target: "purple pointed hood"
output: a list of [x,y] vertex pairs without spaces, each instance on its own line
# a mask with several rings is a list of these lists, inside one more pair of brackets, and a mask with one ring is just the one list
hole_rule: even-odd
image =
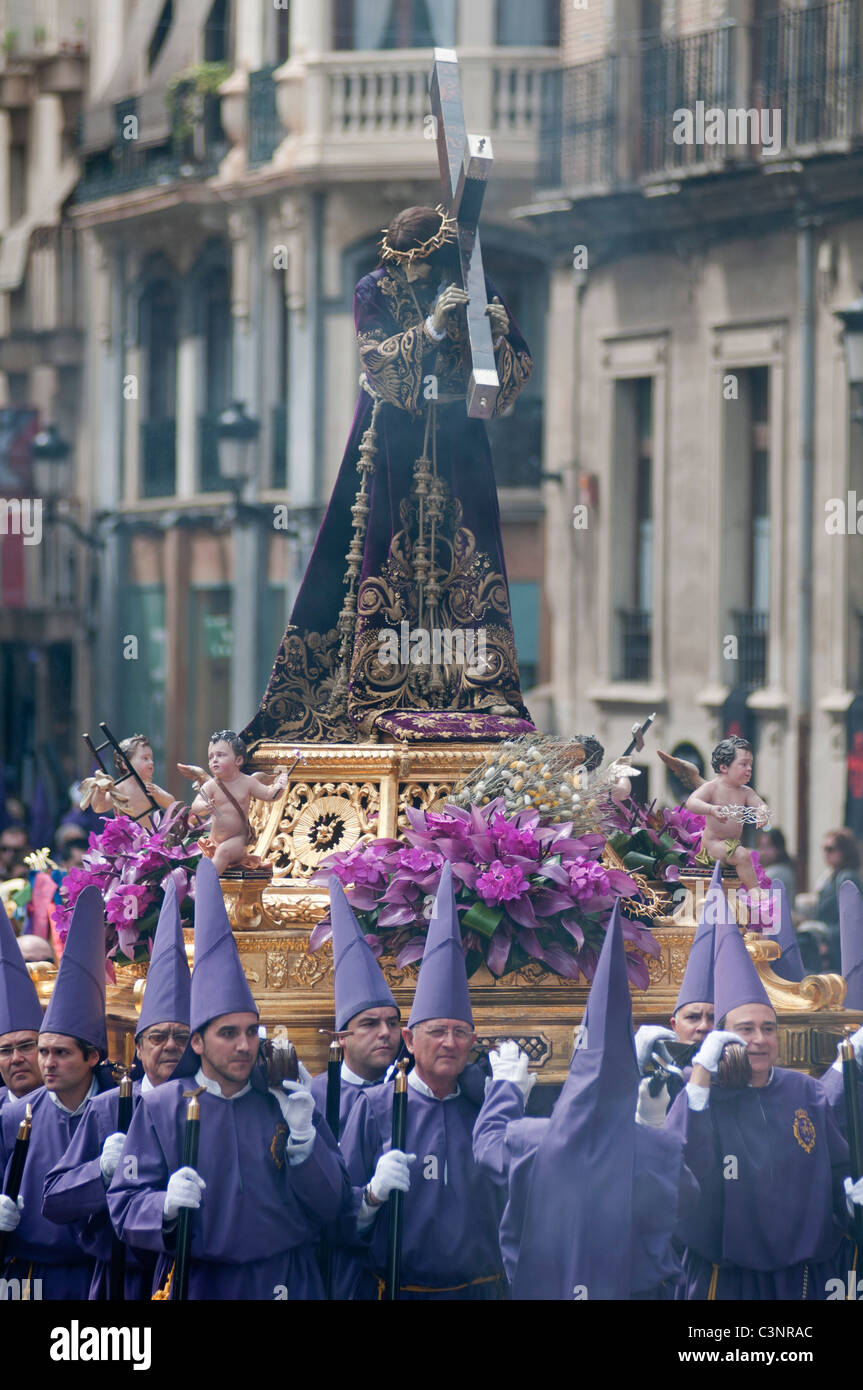
[[0,903],[0,1035],[19,1031],[32,1030],[38,1031],[42,1022],[42,1011],[35,986],[28,972],[13,929],[4,908]]
[[846,880],[840,886],[838,892],[840,926],[841,968],[847,984],[847,991],[844,1003],[846,1009],[863,1010],[863,898],[853,882]]
[[409,1022],[411,1028],[424,1021],[444,1018],[461,1020],[473,1027],[474,1022],[471,1008],[464,953],[453,885],[451,864],[447,861],[444,866],[434,904]]
[[751,1003],[772,1006],[753,962],[747,950],[737,924],[729,920],[716,925],[714,959],[714,1003],[716,1028],[723,1027],[722,1021],[730,1011],[742,1005]]
[[366,1009],[388,1006],[397,1008],[396,1002],[338,880],[332,877],[330,887],[330,910],[334,963],[335,1023],[337,1031],[346,1029],[351,1019]]
[[630,1298],[632,1219],[631,1210],[635,1144],[635,1113],[639,1076],[633,1041],[631,1000],[618,907],[615,903],[590,991],[582,1029],[567,1078],[534,1161],[513,1285],[513,1299],[572,1300],[576,1286],[584,1286],[589,1300]]
[[89,884],[79,895],[76,901],[58,973],[50,1000],[39,1032],[60,1034],[81,1039],[97,1049],[103,1057],[107,1055],[107,1043],[105,1013],[105,925],[103,900],[98,888]]
[[195,958],[191,984],[190,1025],[192,1032],[198,1031],[211,1020],[226,1014],[238,1012],[259,1014],[242,967],[226,911],[218,874],[210,858],[200,860],[196,873],[195,906]]
[[[191,978],[186,955],[175,883],[169,875],[165,881],[164,896],[154,940],[142,1006],[135,1033],[136,1041],[146,1029],[156,1024],[177,1023],[189,1025],[190,1011]],[[191,1047],[187,1046],[172,1075],[176,1077],[194,1074],[198,1064]]]
[[770,881],[773,894],[778,894],[780,907],[779,920],[779,932],[775,938],[781,949],[781,954],[778,960],[772,962],[771,967],[775,974],[788,981],[799,982],[807,973],[802,959],[792,921],[790,905],[785,887],[781,880],[777,878]]
[[691,945],[684,975],[672,1016],[681,1008],[692,1003],[712,1003],[714,995],[714,943],[716,922],[728,918],[728,904],[721,882],[722,868],[721,862],[717,861],[702,907],[697,926]]

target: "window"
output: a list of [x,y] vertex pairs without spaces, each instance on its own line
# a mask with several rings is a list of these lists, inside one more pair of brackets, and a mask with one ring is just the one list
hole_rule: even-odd
[[140,489],[143,497],[173,496],[176,485],[175,434],[176,428],[175,413],[177,362],[177,312],[175,288],[166,279],[157,279],[150,284],[141,299],[141,332],[142,354],[145,368],[144,415],[142,422],[140,472]]
[[336,0],[334,23],[334,47],[338,49],[375,50],[403,48],[454,47],[456,38],[456,0]]
[[615,679],[629,681],[650,680],[652,661],[653,583],[654,559],[653,478],[653,378],[639,378],[615,382],[614,430],[615,434],[612,486],[613,509],[611,518],[612,570],[612,598],[616,615],[617,642]]
[[166,670],[165,589],[161,584],[127,584],[122,591],[120,602],[120,632],[137,636],[138,642],[137,660],[120,660],[120,693],[123,716],[127,729],[144,732],[150,740],[157,768],[156,782],[169,774],[163,767],[166,714],[165,690]]
[[204,31],[204,62],[226,62],[229,58],[229,16],[227,0],[214,0]]
[[560,41],[560,0],[530,0],[530,4],[522,0],[497,0],[496,15],[496,43],[501,46],[557,46]]
[[510,581],[509,585],[512,620],[517,653],[522,691],[532,688],[538,683],[540,627],[540,584],[535,581]]
[[148,50],[148,71],[152,71],[166,40],[173,21],[173,0],[166,0],[152,37]]
[[739,400],[729,402],[726,429],[726,476],[725,499],[728,542],[723,552],[726,567],[725,586],[731,612],[731,633],[737,637],[736,656],[730,670],[731,683],[746,690],[757,689],[766,683],[770,598],[771,540],[770,483],[769,370],[764,366],[736,372]]
[[232,370],[232,322],[228,271],[223,267],[213,267],[203,278],[200,285],[203,312],[205,392],[204,411],[200,424],[200,487],[202,491],[217,491],[225,487],[220,475],[217,426],[220,413],[230,403]]
[[225,584],[211,587],[194,586],[189,595],[189,652],[187,702],[187,733],[189,747],[205,751],[210,732],[225,726],[225,712],[230,706],[230,677],[233,636],[231,616],[231,588]]

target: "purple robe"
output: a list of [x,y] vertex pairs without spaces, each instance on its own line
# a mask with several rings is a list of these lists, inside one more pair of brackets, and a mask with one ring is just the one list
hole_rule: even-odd
[[[497,492],[485,423],[466,416],[467,344],[454,322],[441,344],[431,343],[422,326],[438,294],[437,282],[408,284],[402,271],[379,268],[358,282],[354,297],[355,330],[363,371],[382,402],[376,428],[375,468],[369,480],[368,507],[346,707],[336,714],[327,709],[338,663],[340,636],[337,626],[345,595],[345,563],[353,526],[352,509],[357,494],[359,446],[372,416],[372,398],[362,389],[339,473],[258,713],[241,735],[250,753],[261,740],[276,738],[296,742],[351,742],[370,733],[377,716],[399,710],[444,710],[467,717],[496,704],[510,704],[524,717],[509,602]],[[437,474],[444,486],[434,559],[441,581],[434,627],[465,633],[465,640],[482,630],[489,649],[485,674],[453,661],[441,667],[443,687],[436,695],[423,688],[416,663],[381,664],[378,659],[382,629],[400,632],[400,621],[423,627],[411,554],[416,549],[414,463],[424,451],[430,406],[424,389],[433,375],[439,395],[435,405]],[[525,341],[513,319],[494,356],[501,385],[494,412],[497,417],[513,405],[533,367]],[[489,303],[497,291],[486,281]]]
[[701,1112],[689,1109],[685,1092],[678,1095],[666,1118],[666,1129],[685,1139],[685,1160],[701,1186],[701,1201],[681,1222],[678,1235],[684,1247],[684,1279],[679,1298],[706,1299],[716,1274],[712,1296],[717,1300],[824,1300],[827,1280],[832,1277],[846,1222],[843,1180],[848,1171],[848,1152],[821,1084],[805,1074],[777,1067],[767,1087],[735,1089],[712,1087],[709,1105]]
[[[634,1299],[670,1299],[680,1278],[680,1261],[672,1245],[672,1235],[681,1207],[687,1210],[697,1195],[696,1182],[683,1163],[682,1140],[657,1129],[636,1124],[631,1221],[630,1297]],[[524,1104],[520,1089],[511,1082],[494,1082],[490,1085],[474,1130],[474,1157],[479,1165],[507,1182],[508,1195],[500,1226],[500,1246],[507,1278],[513,1280],[522,1238],[535,1154],[551,1122],[549,1118],[523,1118]],[[554,1193],[549,1193],[549,1204],[554,1209]]]
[[[107,1192],[100,1166],[100,1158],[105,1139],[118,1131],[119,1088],[115,1088],[94,1097],[84,1113],[65,1155],[46,1175],[44,1187],[43,1214],[47,1219],[61,1225],[76,1225],[79,1246],[96,1261],[89,1293],[90,1300],[101,1300],[109,1297],[109,1277],[115,1235],[108,1215]],[[151,1251],[134,1251],[127,1243],[125,1258],[124,1297],[126,1301],[146,1300],[151,1297],[156,1259]],[[133,1113],[141,1100],[141,1082],[133,1082]]]
[[0,1116],[0,1169],[4,1188],[19,1124],[24,1117],[27,1102],[32,1106],[33,1122],[20,1194],[24,1204],[19,1225],[8,1237],[5,1277],[42,1280],[41,1297],[46,1300],[81,1300],[87,1298],[95,1261],[79,1246],[73,1227],[48,1221],[42,1211],[43,1187],[46,1174],[62,1159],[86,1111],[74,1117],[60,1110],[43,1086],[26,1098],[5,1105]]
[[[340,1135],[343,1134],[349,1116],[360,1097],[368,1089],[382,1084],[383,1076],[379,1081],[365,1083],[361,1085],[342,1079],[340,1093]],[[322,1114],[326,1115],[327,1093],[327,1072],[324,1071],[313,1078],[310,1087],[318,1108]]]
[[[504,1194],[502,1181],[481,1169],[473,1160],[472,1137],[479,1106],[464,1093],[441,1101],[424,1095],[408,1084],[405,1152],[418,1155],[411,1169],[411,1187],[404,1200],[401,1264],[402,1299],[454,1300],[499,1298],[503,1281],[498,1233]],[[356,1206],[381,1154],[391,1147],[394,1086],[387,1085],[366,1089],[352,1111],[341,1143],[355,1192]],[[368,1265],[362,1270],[354,1297],[376,1300],[386,1265],[388,1215],[382,1209],[366,1237],[369,1249]]]
[[[196,1169],[206,1183],[201,1206],[192,1219],[189,1299],[321,1299],[323,1290],[314,1250],[324,1224],[335,1220],[351,1199],[345,1167],[323,1119],[316,1113],[317,1136],[311,1153],[301,1164],[291,1165],[284,1150],[287,1131],[275,1098],[254,1089],[232,1101],[205,1091],[200,1096],[200,1143]],[[177,1229],[163,1230],[164,1197],[170,1175],[181,1167],[188,1081],[168,1081],[144,1096],[133,1118],[124,1153],[137,1159],[137,1178],[126,1177],[120,1165],[107,1194],[112,1222],[122,1240],[157,1253],[156,1286],[163,1287],[173,1262]]]

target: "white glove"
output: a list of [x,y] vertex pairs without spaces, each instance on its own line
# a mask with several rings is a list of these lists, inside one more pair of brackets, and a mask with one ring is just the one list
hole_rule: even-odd
[[651,1055],[657,1041],[664,1040],[677,1041],[677,1035],[671,1030],[662,1026],[650,1025],[642,1025],[635,1033],[634,1040],[639,1071],[644,1075],[645,1066]]
[[19,1196],[16,1202],[6,1194],[0,1196],[0,1233],[10,1233],[16,1229],[20,1221],[23,1208],[23,1199]]
[[186,1166],[171,1175],[165,1195],[163,1211],[164,1219],[170,1223],[176,1218],[181,1208],[196,1209],[200,1207],[203,1190],[206,1186],[205,1182],[193,1168]]
[[[842,1040],[851,1043],[853,1047],[857,1066],[863,1068],[863,1026],[847,1039]],[[837,1059],[832,1066],[838,1071],[842,1071],[842,1062],[841,1051],[837,1050]]]
[[518,1086],[526,1103],[537,1079],[535,1074],[528,1071],[529,1059],[526,1053],[520,1050],[514,1039],[501,1042],[500,1051],[492,1050],[488,1054],[491,1067],[493,1081],[509,1081]]
[[846,1207],[850,1216],[855,1215],[855,1208],[860,1208],[863,1204],[863,1176],[855,1181],[850,1176],[845,1178],[844,1183],[844,1188],[846,1196]]
[[393,1191],[408,1192],[410,1185],[410,1173],[409,1168],[416,1158],[416,1154],[406,1154],[399,1150],[390,1150],[382,1155],[377,1163],[374,1175],[369,1185],[372,1196],[381,1202],[385,1201]]
[[726,1045],[734,1043],[746,1046],[745,1040],[735,1033],[728,1031],[714,1030],[707,1034],[702,1043],[692,1062],[693,1067],[699,1065],[712,1074],[717,1073],[722,1053]]
[[298,1060],[298,1080],[305,1088],[310,1088],[313,1079],[312,1075],[305,1066],[302,1061]]
[[666,1083],[663,1084],[655,1096],[650,1096],[649,1089],[651,1078],[644,1077],[639,1085],[636,1114],[636,1122],[645,1126],[658,1128],[663,1125],[670,1099]]
[[100,1167],[105,1185],[109,1184],[119,1163],[126,1137],[123,1133],[117,1132],[108,1136],[104,1142],[100,1159]]
[[301,1144],[313,1138],[315,1134],[313,1119],[315,1104],[314,1098],[309,1090],[298,1082],[282,1081],[282,1088],[288,1092],[286,1107],[283,1112],[290,1131],[290,1139],[293,1144]]

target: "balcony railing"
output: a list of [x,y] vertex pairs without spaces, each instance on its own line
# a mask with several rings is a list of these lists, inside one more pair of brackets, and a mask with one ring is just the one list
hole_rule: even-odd
[[[659,41],[651,40],[591,62],[547,73],[542,82],[542,119],[537,181],[540,189],[576,192],[598,187],[629,186],[634,181],[764,158],[779,152],[772,145],[778,134],[784,154],[844,143],[863,136],[863,67],[860,50],[863,21],[859,0],[832,0],[825,5],[784,9],[748,29],[728,22],[704,32]],[[694,140],[682,140],[681,111],[692,112]],[[769,112],[770,149],[762,149],[762,117]],[[708,128],[707,113],[713,108],[722,112],[722,124]],[[728,111],[738,112],[732,132]]]
[[619,609],[617,613],[619,638],[619,666],[617,678],[624,681],[648,681],[651,674],[652,613],[644,610]]
[[173,496],[176,489],[176,423],[174,418],[144,420],[141,425],[140,446],[140,495],[145,498]]
[[204,99],[201,125],[189,135],[165,144],[142,149],[137,139],[124,138],[124,124],[128,116],[137,116],[137,101],[133,98],[115,105],[117,138],[113,148],[84,157],[82,177],[73,194],[73,202],[81,203],[131,192],[144,188],[191,178],[199,179],[213,176],[228,147],[219,122],[218,97],[207,93]]
[[249,167],[256,167],[268,161],[284,135],[279,119],[276,98],[276,87],[273,76],[276,67],[271,65],[250,73],[248,91]]
[[745,689],[757,689],[765,686],[767,677],[767,651],[769,624],[767,612],[758,610],[736,610],[731,614],[738,643],[738,684]]

